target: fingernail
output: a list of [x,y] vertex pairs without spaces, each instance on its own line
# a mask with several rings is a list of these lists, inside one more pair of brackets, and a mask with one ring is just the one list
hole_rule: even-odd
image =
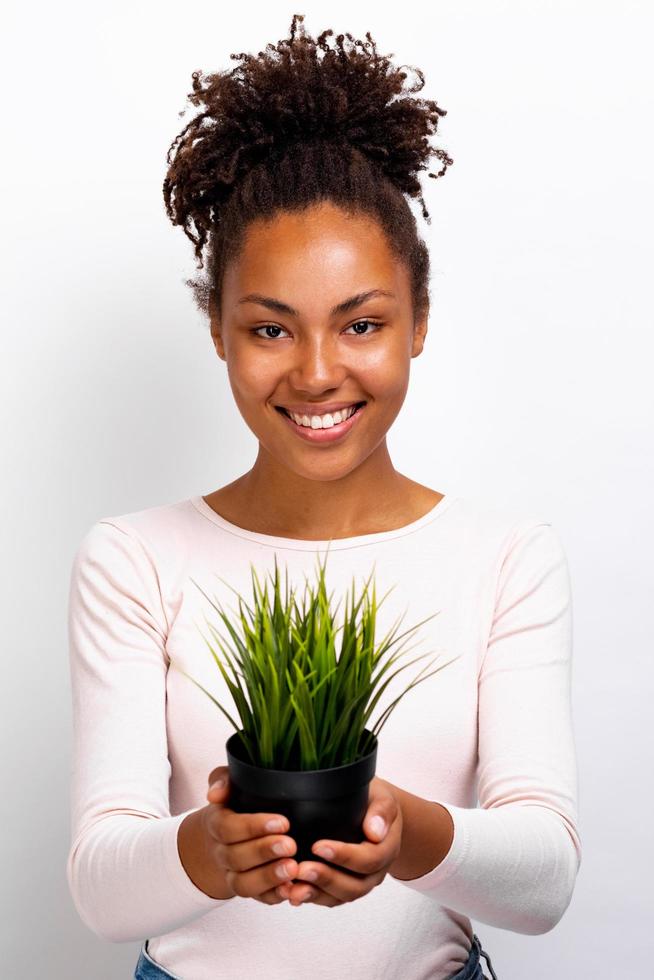
[[226,785],[226,781],[224,777],[220,777],[210,785],[209,789],[210,791],[216,789],[222,789]]
[[375,833],[377,836],[381,836],[385,834],[386,830],[386,824],[382,817],[377,814],[370,819],[369,823],[371,831]]
[[284,832],[285,828],[285,824],[284,821],[278,818],[273,818],[266,822],[264,829],[271,833],[280,832]]
[[334,858],[334,852],[332,848],[325,846],[320,846],[313,849],[318,856],[325,858],[326,860],[330,860]]

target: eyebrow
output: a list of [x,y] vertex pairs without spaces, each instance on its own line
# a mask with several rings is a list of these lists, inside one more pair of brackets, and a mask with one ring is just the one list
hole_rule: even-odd
[[[382,289],[374,289],[354,295],[340,303],[336,304],[330,311],[330,317],[346,313],[359,306],[371,298],[381,296],[395,298],[394,294]],[[299,312],[289,305],[279,300],[256,293],[249,293],[238,300],[239,304],[250,302],[265,306],[274,311],[296,317],[300,316]]]

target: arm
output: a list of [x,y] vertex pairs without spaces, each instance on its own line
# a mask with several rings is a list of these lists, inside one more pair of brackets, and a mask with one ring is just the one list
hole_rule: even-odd
[[171,817],[167,792],[171,770],[167,749],[165,710],[166,659],[165,644],[167,629],[156,573],[140,540],[109,522],[99,521],[87,532],[74,557],[70,584],[68,621],[73,723],[73,751],[71,789],[71,842],[66,871],[72,898],[82,921],[97,935],[112,942],[136,941],[173,930],[227,901],[209,896],[194,884],[181,861],[178,845],[179,826],[195,809]]
[[400,880],[409,880],[425,875],[444,860],[452,845],[454,834],[454,825],[449,811],[438,803],[429,801],[408,792],[393,784],[389,784],[399,800],[402,813],[402,840],[400,853],[390,867],[389,872],[392,876]]
[[[577,774],[571,711],[572,613],[568,564],[558,538],[549,524],[537,524],[512,536],[500,567],[494,617],[479,677],[479,734],[478,789],[480,808],[468,809],[444,803],[455,827],[451,846],[439,862],[444,846],[442,813],[432,810],[432,841],[422,867],[416,857],[416,843],[398,857],[401,883],[480,922],[525,934],[541,934],[555,927],[570,903],[581,858],[581,843],[577,826]],[[426,801],[409,809],[409,828],[425,827],[431,804]],[[401,876],[408,871],[422,875],[406,880]],[[437,862],[424,871],[435,853]]]
[[205,811],[210,808],[206,806],[187,813],[179,825],[177,839],[178,848],[182,863],[188,875],[197,887],[211,897],[225,899],[236,897],[236,893],[228,884],[224,875],[224,869],[216,866],[216,862],[208,852],[207,845],[208,838],[204,827]]

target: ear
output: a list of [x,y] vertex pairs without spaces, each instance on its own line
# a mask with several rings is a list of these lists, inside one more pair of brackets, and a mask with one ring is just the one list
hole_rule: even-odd
[[208,306],[211,334],[216,352],[222,360],[226,359],[222,338],[221,325],[214,292],[209,293]]
[[416,357],[422,352],[426,335],[428,330],[429,307],[426,307],[423,312],[418,315],[414,321],[411,351],[411,358]]

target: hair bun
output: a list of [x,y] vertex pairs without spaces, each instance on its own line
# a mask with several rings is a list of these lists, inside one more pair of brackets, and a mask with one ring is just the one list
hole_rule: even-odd
[[369,31],[364,42],[347,33],[336,35],[333,48],[327,41],[334,32],[327,28],[315,39],[305,32],[302,14],[293,15],[289,38],[268,44],[257,56],[246,53],[230,54],[230,58],[241,62],[234,69],[212,73],[194,72],[189,101],[202,110],[173,141],[167,155],[169,170],[163,185],[166,210],[173,223],[186,224],[186,217],[193,213],[195,221],[205,209],[207,228],[236,182],[264,159],[287,156],[295,143],[326,142],[352,146],[374,162],[396,187],[413,198],[420,195],[419,173],[433,154],[442,161],[442,168],[428,177],[440,178],[453,161],[443,149],[430,147],[429,140],[446,112],[433,101],[414,96],[424,85],[423,72],[413,67],[414,81],[407,83],[407,66],[393,66],[389,56],[379,54]]

